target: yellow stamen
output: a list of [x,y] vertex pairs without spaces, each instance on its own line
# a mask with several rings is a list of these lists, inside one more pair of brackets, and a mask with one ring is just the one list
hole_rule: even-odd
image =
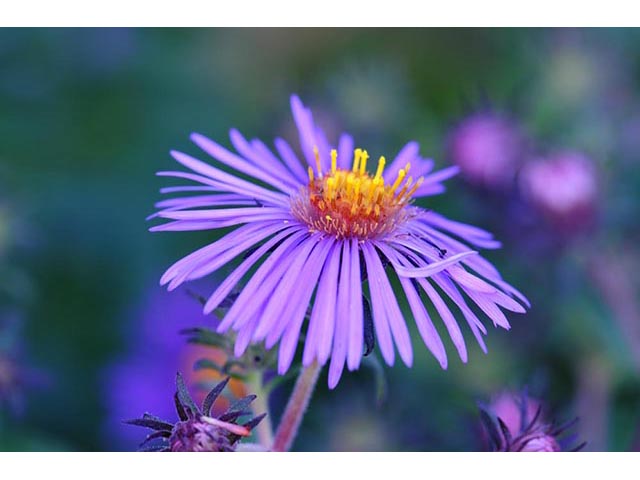
[[327,188],[325,196],[327,199],[331,200],[333,196],[333,193],[335,189],[336,181],[334,177],[331,177],[327,179]]
[[409,177],[407,181],[400,191],[396,196],[400,199],[402,198],[405,192],[411,185],[413,181],[412,177]]
[[364,175],[366,171],[366,164],[369,157],[368,153],[365,149],[362,153],[362,158],[360,164],[359,171],[361,175]]
[[346,178],[346,196],[349,197],[351,196],[351,192],[353,191],[354,181],[353,173],[349,173],[347,177]]
[[384,168],[385,166],[386,161],[384,156],[379,157],[379,161],[376,173],[374,178],[374,182],[380,179]]
[[360,158],[362,154],[362,149],[358,148],[354,150],[354,159],[352,171],[355,173],[358,172]]
[[415,185],[408,191],[406,195],[407,197],[411,197],[422,184],[424,180],[424,177],[420,177],[417,181]]
[[391,188],[391,192],[395,192],[395,191],[401,183],[404,178],[406,174],[406,170],[402,169],[398,172],[398,176]]
[[368,151],[358,148],[353,151],[353,164],[351,169],[342,169],[337,165],[338,153],[336,149],[332,149],[328,152],[330,159],[330,167],[323,175],[321,161],[328,163],[329,158],[320,157],[319,149],[314,146],[313,150],[317,169],[308,166],[309,184],[301,198],[295,201],[292,211],[296,217],[306,222],[309,226],[309,231],[330,233],[338,238],[373,238],[393,230],[397,224],[407,218],[411,211],[404,208],[411,202],[411,196],[423,182],[422,177],[416,182],[407,174],[411,166],[408,162],[403,169],[399,170],[393,184],[387,184],[383,176],[386,160],[385,156],[380,156],[374,175],[367,172]]

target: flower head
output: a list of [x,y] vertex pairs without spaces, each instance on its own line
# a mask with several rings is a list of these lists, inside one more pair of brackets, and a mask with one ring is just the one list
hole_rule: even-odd
[[508,187],[513,180],[518,166],[522,158],[525,144],[524,136],[519,127],[507,117],[493,112],[478,112],[464,119],[451,133],[448,144],[448,154],[452,162],[459,166],[464,177],[472,184],[490,189]]
[[[448,362],[443,343],[425,307],[423,295],[434,304],[463,361],[467,361],[467,352],[461,331],[445,299],[452,299],[484,350],[485,327],[466,301],[471,300],[498,326],[510,328],[502,309],[524,313],[525,298],[503,280],[495,268],[468,245],[478,248],[497,248],[501,245],[485,230],[446,219],[437,213],[414,206],[411,201],[445,191],[441,182],[458,172],[457,166],[433,173],[433,161],[420,157],[418,143],[410,142],[388,163],[384,155],[369,163],[370,153],[357,147],[347,133],[342,135],[334,149],[314,122],[311,111],[294,95],[291,104],[304,163],[284,139],[274,141],[278,156],[259,140],[247,140],[235,129],[229,135],[238,155],[203,136],[193,133],[192,140],[219,163],[239,173],[231,173],[174,150],[171,156],[193,172],[171,171],[158,174],[193,181],[197,185],[163,188],[164,193],[189,192],[198,194],[159,202],[155,216],[173,221],[150,229],[154,231],[214,230],[237,227],[218,240],[190,254],[169,268],[160,281],[170,289],[211,273],[238,259],[238,265],[209,297],[203,311],[212,312],[243,282],[238,295],[218,327],[218,332],[237,331],[235,353],[240,356],[251,343],[264,342],[268,349],[279,343],[278,373],[286,372],[293,361],[302,331],[306,329],[302,361],[306,367],[316,360],[322,365],[330,361],[329,386],[335,387],[346,365],[350,371],[360,367],[369,308],[378,346],[387,364],[393,365],[397,351],[407,366],[414,361],[410,335],[399,304],[405,297],[422,338],[444,369]],[[397,275],[403,295],[393,289],[390,280]]]
[[[259,424],[266,414],[262,414],[242,424],[238,424],[238,418],[252,414],[246,409],[256,397],[252,395],[241,398],[230,406],[226,412],[217,416],[213,415],[212,408],[229,381],[229,377],[214,387],[205,398],[201,409],[196,405],[187,390],[181,375],[178,373],[176,381],[177,389],[174,399],[179,421],[173,424],[151,414],[144,414],[142,418],[125,421],[129,424],[144,427],[154,430],[144,441],[140,447],[146,450],[175,451],[186,452],[222,452],[235,451],[238,441],[242,438],[248,436],[253,428]],[[152,444],[156,439],[160,439],[160,443]]]
[[573,437],[562,439],[563,434],[576,423],[576,419],[559,426],[545,421],[542,414],[542,406],[538,401],[530,399],[526,394],[516,394],[512,392],[503,392],[487,407],[480,408],[482,422],[488,436],[490,450],[496,451],[521,452],[557,452],[563,450],[579,450],[584,447],[584,443],[572,448]]

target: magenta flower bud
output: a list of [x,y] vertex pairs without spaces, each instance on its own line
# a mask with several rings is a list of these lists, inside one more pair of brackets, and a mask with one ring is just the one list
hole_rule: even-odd
[[513,452],[554,452],[570,450],[575,451],[582,449],[585,443],[572,447],[572,437],[561,439],[567,430],[576,424],[577,418],[560,426],[547,422],[543,416],[541,403],[536,400],[529,399],[526,394],[521,394],[506,392],[501,394],[488,406],[480,408],[481,417],[486,435],[485,440],[489,449],[494,451]]
[[174,427],[170,438],[169,439],[170,450],[174,452],[228,452],[236,450],[228,438],[228,432],[224,429],[206,422],[201,419],[192,419],[186,421],[177,423]]
[[490,406],[491,411],[504,422],[512,436],[517,436],[523,426],[529,423],[535,416],[541,405],[539,401],[534,399],[528,398],[524,402],[520,394],[516,394],[512,392],[506,391],[494,398]]
[[517,439],[513,446],[513,451],[528,452],[557,452],[561,451],[561,447],[553,436],[547,434],[542,431],[538,432],[535,432],[529,435],[521,436],[523,437]]
[[449,138],[448,149],[448,154],[451,161],[459,166],[463,176],[472,184],[490,189],[502,189],[512,184],[518,166],[522,158],[525,145],[524,137],[518,126],[505,116],[490,112],[481,112],[468,117],[457,126]]
[[248,408],[256,397],[255,395],[246,396],[237,400],[223,413],[217,416],[213,413],[212,408],[229,381],[230,377],[217,384],[206,396],[201,407],[196,405],[187,389],[182,376],[178,373],[176,380],[177,389],[174,399],[179,421],[173,423],[147,413],[140,418],[126,421],[125,423],[146,428],[153,430],[140,445],[141,451],[205,452],[228,452],[236,450],[241,439],[250,435],[252,429],[258,425],[266,415],[266,413],[253,417],[243,423],[239,423],[239,419],[243,417],[252,416],[252,412]]
[[528,199],[555,227],[567,232],[575,231],[591,224],[594,220],[598,193],[598,185],[595,166],[589,158],[579,152],[564,152],[554,154],[546,158],[534,160],[524,167],[521,173],[521,184],[525,195]]

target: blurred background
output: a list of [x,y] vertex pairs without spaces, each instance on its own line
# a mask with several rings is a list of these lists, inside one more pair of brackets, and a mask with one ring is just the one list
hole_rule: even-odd
[[[213,239],[207,232],[149,234],[146,219],[166,182],[153,174],[175,167],[167,152],[173,148],[193,151],[187,135],[196,130],[226,144],[231,126],[269,143],[277,134],[295,141],[288,96],[298,93],[333,140],[345,129],[370,151],[391,156],[410,140],[420,141],[422,155],[434,158],[438,167],[459,164],[462,174],[447,182],[448,193],[419,203],[449,217],[490,230],[504,243],[502,249],[486,253],[507,280],[528,295],[533,307],[527,315],[511,315],[512,331],[489,329],[485,356],[468,333],[469,363],[461,364],[449,339],[445,341],[450,358],[448,371],[442,371],[414,331],[415,367],[365,367],[344,377],[336,390],[328,391],[323,377],[294,448],[301,450],[476,450],[484,448],[476,403],[489,402],[502,392],[526,390],[545,405],[550,419],[581,419],[574,430],[589,450],[640,450],[640,101],[640,31],[620,29],[359,29],[0,29],[0,450],[135,450],[146,432],[121,422],[148,411],[171,419],[175,370],[187,371],[200,354],[177,333],[181,328],[208,325],[197,302],[183,290],[167,294],[157,284],[162,273],[174,260]],[[276,418],[284,405],[291,381],[275,392],[271,404]],[[196,293],[207,293],[215,279],[189,286]],[[192,384],[206,371],[186,375]]]

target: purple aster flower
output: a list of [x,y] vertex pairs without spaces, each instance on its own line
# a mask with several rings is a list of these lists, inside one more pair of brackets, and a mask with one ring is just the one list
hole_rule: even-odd
[[451,161],[459,167],[463,176],[471,183],[478,186],[493,189],[507,187],[513,182],[517,168],[522,158],[525,145],[524,135],[516,124],[504,115],[492,112],[478,112],[466,118],[454,129],[449,138],[448,145],[448,155]]
[[[218,332],[236,331],[235,353],[240,356],[250,343],[264,342],[269,349],[278,344],[278,373],[286,373],[293,360],[304,328],[303,366],[330,361],[328,382],[331,389],[336,386],[346,365],[350,371],[359,368],[370,318],[383,359],[392,366],[397,352],[406,365],[412,365],[413,353],[409,331],[399,303],[405,298],[422,339],[444,369],[448,362],[443,343],[424,304],[425,295],[436,308],[462,360],[466,362],[467,352],[463,336],[447,298],[456,305],[483,350],[487,351],[482,337],[487,331],[469,303],[474,303],[497,327],[510,328],[502,309],[524,313],[525,297],[503,280],[497,270],[472,248],[496,249],[501,245],[487,232],[413,205],[411,200],[444,192],[442,181],[458,172],[457,166],[433,173],[433,161],[420,157],[418,144],[410,141],[390,163],[382,156],[372,170],[368,169],[369,152],[356,147],[350,135],[342,134],[335,149],[296,95],[291,98],[292,113],[299,132],[302,162],[288,143],[279,138],[274,141],[277,155],[261,140],[246,140],[236,129],[229,132],[236,154],[198,133],[191,134],[193,142],[234,174],[174,150],[172,157],[191,171],[164,171],[158,175],[193,181],[195,185],[166,187],[161,192],[194,194],[160,202],[155,216],[173,221],[150,228],[154,231],[215,230],[236,227],[221,238],[174,263],[160,279],[170,289],[213,273],[238,258],[238,264],[210,296],[203,310],[206,314],[216,309],[241,282],[239,294],[218,327]],[[397,275],[401,289],[395,291],[390,280]]]
[[595,166],[589,158],[579,152],[560,152],[541,159],[533,160],[522,169],[520,181],[525,194],[531,203],[555,226],[564,232],[573,232],[590,225],[594,219],[598,195],[598,184]]

